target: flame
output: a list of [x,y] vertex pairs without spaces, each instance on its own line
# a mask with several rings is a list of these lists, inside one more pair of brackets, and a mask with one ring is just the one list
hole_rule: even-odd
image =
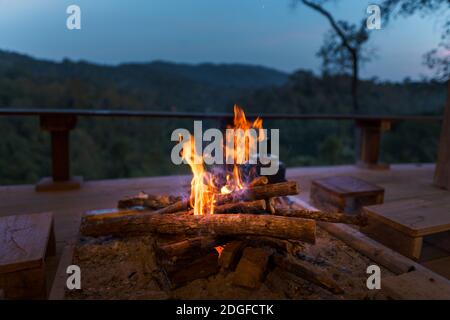
[[234,105],[234,114],[233,125],[227,128],[241,129],[243,134],[244,141],[240,141],[235,134],[233,138],[235,140],[230,145],[225,143],[224,148],[227,155],[232,155],[234,160],[233,171],[226,175],[226,184],[220,187],[215,184],[215,179],[214,175],[206,171],[205,169],[202,155],[196,152],[194,137],[193,136],[183,145],[182,156],[190,166],[193,176],[191,182],[191,187],[190,204],[194,211],[194,215],[213,214],[217,194],[227,194],[244,189],[246,184],[242,177],[237,164],[241,164],[249,160],[250,154],[250,146],[255,145],[255,143],[264,137],[262,132],[257,130],[257,136],[249,134],[249,129],[262,129],[262,119],[258,118],[252,122],[247,120],[243,109],[236,105]]
[[228,128],[238,129],[242,130],[244,141],[239,141],[235,134],[234,138],[234,142],[231,149],[228,144],[225,145],[226,155],[233,155],[234,163],[232,175],[227,175],[226,179],[227,181],[226,185],[221,188],[221,194],[228,194],[235,191],[244,189],[245,183],[242,178],[237,164],[242,163],[249,160],[250,156],[250,146],[255,145],[255,143],[264,137],[261,131],[255,136],[248,134],[250,129],[262,129],[262,120],[258,117],[254,122],[248,121],[242,108],[237,105],[234,105],[234,111],[233,126]]
[[218,253],[220,259],[221,254],[224,249],[224,247],[222,246],[216,246],[215,249]]
[[194,211],[194,215],[202,215],[207,213],[214,214],[215,189],[212,177],[210,173],[206,172],[205,168],[204,168],[202,155],[199,155],[196,151],[194,138],[192,135],[189,140],[183,145],[182,156],[188,163],[191,168],[193,175],[191,182],[191,187],[190,204]]

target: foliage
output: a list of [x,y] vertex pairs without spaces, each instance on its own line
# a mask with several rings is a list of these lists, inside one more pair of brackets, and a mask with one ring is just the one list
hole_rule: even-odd
[[[260,67],[240,65],[203,65],[197,66],[162,63],[103,66],[82,62],[65,61],[58,63],[33,59],[29,57],[0,51],[0,106],[12,108],[27,107],[44,108],[123,109],[200,112],[231,112],[233,104],[237,102],[249,113],[351,113],[351,97],[347,89],[351,80],[347,75],[328,75],[320,78],[308,71],[298,71],[289,76],[277,71]],[[192,120],[82,118],[71,136],[71,163],[73,173],[92,179],[118,178],[187,173],[189,168],[173,165],[170,160],[170,152],[174,143],[169,140],[173,129],[183,127],[192,131]],[[265,128],[280,128],[281,159],[289,165],[322,165],[354,163],[354,143],[353,122],[317,121],[263,120]],[[50,140],[48,134],[39,130],[39,120],[34,118],[0,117],[0,184],[33,183],[50,173]],[[392,83],[367,80],[361,82],[361,112],[368,114],[441,114],[447,87],[437,81]],[[383,140],[383,156],[390,162],[434,162],[439,130],[437,125],[406,123],[399,126]],[[204,128],[217,127],[221,124],[213,120],[204,122]]]

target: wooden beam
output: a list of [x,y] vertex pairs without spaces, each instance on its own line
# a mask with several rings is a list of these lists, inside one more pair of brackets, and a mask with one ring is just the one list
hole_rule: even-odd
[[42,130],[50,132],[52,149],[52,178],[43,178],[36,186],[36,191],[46,191],[63,190],[76,189],[80,187],[82,181],[81,177],[76,177],[72,178],[70,174],[70,130],[75,128],[77,120],[76,116],[72,115],[41,115],[40,120],[40,125]]
[[356,149],[358,154],[357,155],[357,166],[364,168],[371,169],[388,169],[389,165],[378,163],[381,143],[381,136],[384,131],[389,131],[392,123],[388,120],[356,120],[356,124],[360,129],[360,140],[359,144]]
[[444,113],[444,120],[442,126],[437,163],[434,178],[434,184],[439,187],[445,189],[450,190],[450,81],[448,81],[448,87],[447,102],[446,107]]

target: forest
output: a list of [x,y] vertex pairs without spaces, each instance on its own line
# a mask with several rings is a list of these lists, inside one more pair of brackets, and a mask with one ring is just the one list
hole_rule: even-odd
[[[178,64],[160,61],[136,64],[104,65],[66,59],[60,62],[43,60],[12,52],[0,51],[0,108],[106,109],[212,113],[219,112],[231,113],[235,102],[247,112],[259,114],[271,113],[304,114],[312,113],[353,114],[350,86],[351,77],[347,75],[319,75],[307,70],[299,70],[290,74],[260,66],[237,64]],[[187,168],[173,165],[170,160],[170,152],[174,144],[169,137],[175,128],[192,128],[193,120],[144,119],[132,118],[81,118],[71,136],[71,160],[72,172],[88,180],[163,175],[186,172]],[[355,163],[355,144],[354,123],[350,121],[263,120],[264,128],[280,128],[280,159],[289,166],[310,166],[348,164]],[[0,185],[34,183],[40,178],[50,174],[50,139],[48,134],[39,130],[39,119],[33,117],[0,117]],[[358,113],[380,115],[442,115],[446,96],[446,87],[443,81],[431,80],[390,82],[374,79],[360,80]],[[381,160],[388,163],[422,163],[435,161],[440,130],[439,124],[427,123],[401,122],[383,136]],[[220,126],[218,121],[209,120],[204,123],[204,128]]]

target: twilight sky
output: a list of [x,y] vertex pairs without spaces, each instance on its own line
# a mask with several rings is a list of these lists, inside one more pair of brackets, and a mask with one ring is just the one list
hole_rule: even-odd
[[[82,59],[100,63],[113,64],[124,62],[146,62],[154,60],[194,63],[206,62],[225,63],[246,63],[263,65],[289,72],[298,69],[309,69],[319,72],[320,61],[315,55],[329,26],[326,20],[311,9],[301,6],[295,9],[290,8],[291,0],[96,0],[0,0],[0,49],[25,53],[36,57],[57,60],[68,57],[74,60]],[[393,21],[386,29],[372,31],[371,46],[377,49],[377,59],[363,67],[362,77],[376,76],[381,79],[400,80],[408,76],[414,79],[430,73],[422,64],[422,54],[438,45],[443,17],[426,18],[412,17]],[[327,6],[337,18],[356,22],[366,15],[367,4],[381,1],[351,0],[342,0]],[[66,27],[66,7],[71,4],[80,5],[82,13],[82,29],[69,31]]]

